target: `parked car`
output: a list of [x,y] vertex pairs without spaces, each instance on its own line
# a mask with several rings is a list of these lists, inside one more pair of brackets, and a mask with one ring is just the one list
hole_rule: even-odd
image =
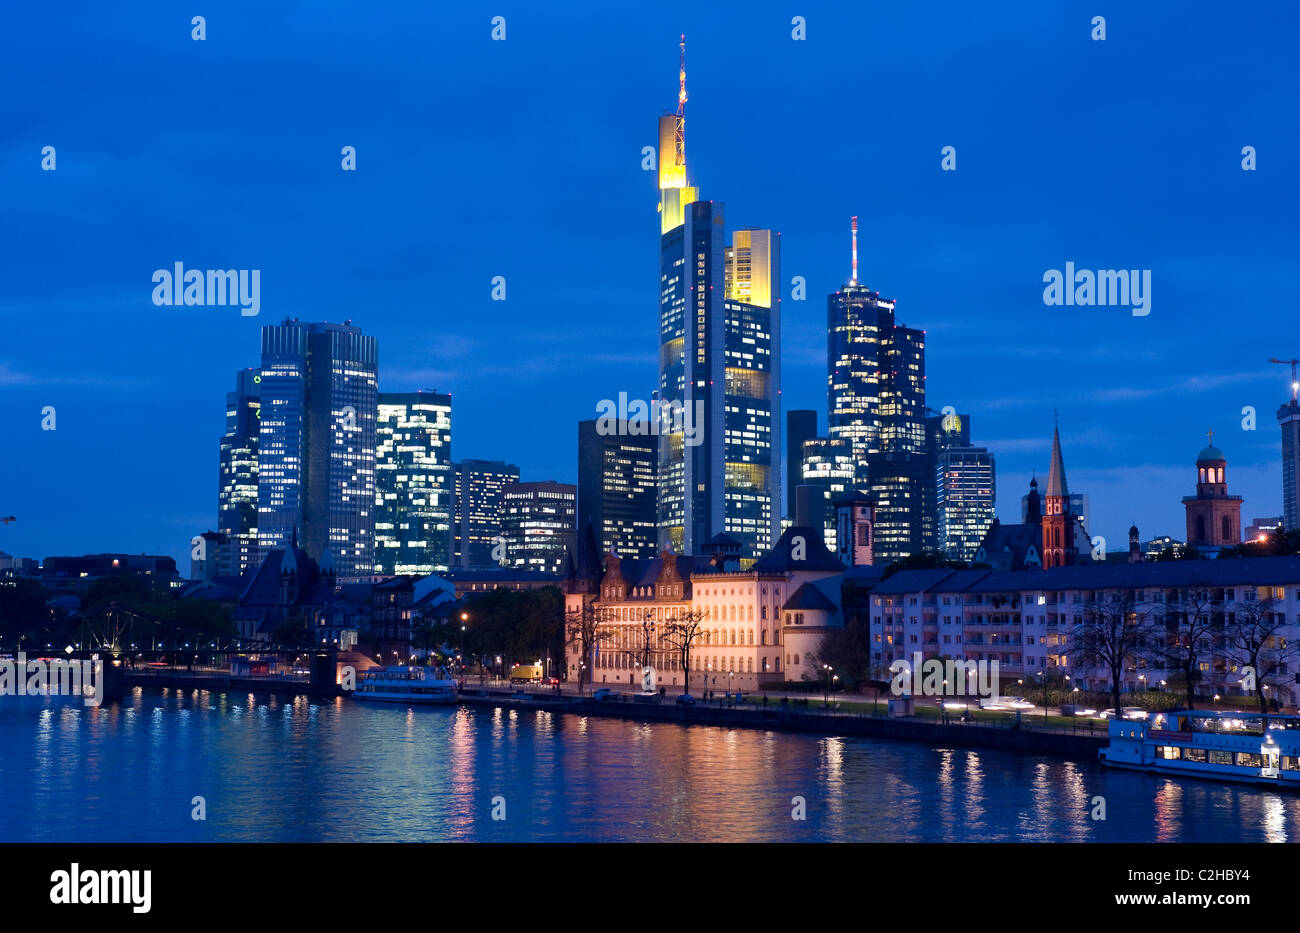
[[593,691],[592,698],[595,700],[610,701],[615,699],[615,694],[612,689],[602,687]]
[[681,694],[676,699],[676,705],[683,706],[694,706],[696,703],[696,699],[692,696],[688,694]]

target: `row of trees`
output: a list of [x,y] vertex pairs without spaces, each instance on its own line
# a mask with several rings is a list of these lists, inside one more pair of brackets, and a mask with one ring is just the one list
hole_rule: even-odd
[[434,651],[452,649],[484,666],[491,666],[501,657],[500,667],[507,671],[515,664],[530,664],[539,659],[550,659],[555,670],[563,670],[564,644],[564,598],[558,587],[547,587],[535,590],[493,590],[467,596],[461,605],[461,611],[445,621],[416,623],[411,636],[416,647]]
[[1198,685],[1203,682],[1202,665],[1222,664],[1224,671],[1236,671],[1243,692],[1254,693],[1266,725],[1269,706],[1268,690],[1273,689],[1275,701],[1281,702],[1278,688],[1300,654],[1300,644],[1284,636],[1285,617],[1276,598],[1247,590],[1247,598],[1231,603],[1214,599],[1207,588],[1191,588],[1179,591],[1176,598],[1162,603],[1141,601],[1133,591],[1107,594],[1084,604],[1078,621],[1071,627],[1068,648],[1071,666],[1104,670],[1109,677],[1113,705],[1119,714],[1120,688],[1125,672],[1145,667],[1179,672],[1184,687],[1186,708],[1194,709]]
[[165,649],[188,645],[228,644],[237,634],[230,609],[205,600],[179,600],[168,586],[143,577],[125,574],[105,577],[92,582],[81,596],[81,610],[61,613],[48,607],[50,593],[39,581],[19,576],[0,584],[0,646],[7,650],[72,644],[92,648],[134,644]]

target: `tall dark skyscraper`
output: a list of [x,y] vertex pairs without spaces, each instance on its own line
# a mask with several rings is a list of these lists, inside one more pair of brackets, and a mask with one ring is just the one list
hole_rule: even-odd
[[858,472],[855,485],[876,500],[874,560],[881,564],[923,550],[933,538],[933,514],[926,489],[933,483],[932,462],[928,455],[925,422],[924,332],[896,323],[894,303],[859,283],[857,275],[857,217],[852,220],[852,274],[847,284],[828,298],[828,431],[830,438],[849,442]]
[[499,461],[467,459],[455,464],[454,519],[454,565],[464,569],[479,569],[497,566],[502,562],[493,558],[494,540],[502,536],[505,487],[520,480],[519,466]]
[[1277,411],[1277,418],[1281,428],[1282,480],[1282,526],[1287,530],[1295,530],[1300,527],[1300,402],[1297,397],[1300,387],[1294,380],[1293,369],[1292,397]]
[[741,540],[747,561],[765,553],[779,533],[783,484],[781,480],[779,234],[756,228],[738,229],[726,243],[723,203],[698,200],[698,188],[687,184],[684,123],[686,95],[683,40],[678,111],[659,120],[660,303],[659,332],[661,366],[659,392],[661,430],[659,451],[658,502],[659,544],[680,554],[696,552],[719,531]]
[[586,525],[591,525],[596,543],[603,554],[612,550],[621,557],[652,559],[657,556],[656,485],[658,438],[650,435],[646,424],[635,425],[646,433],[634,435],[628,433],[629,422],[618,420],[616,434],[598,434],[596,419],[578,424],[578,451],[577,534],[585,534]]
[[317,561],[330,560],[339,578],[356,578],[374,574],[375,443],[378,357],[377,341],[350,324],[306,323],[287,319],[281,324],[262,328],[261,397],[259,443],[259,545],[263,551],[287,545],[296,531],[300,546]]
[[376,454],[375,571],[385,574],[424,574],[447,571],[451,565],[454,476],[451,458],[451,396],[433,392],[379,393]]
[[236,374],[236,390],[227,394],[226,415],[226,429],[219,446],[218,512],[217,530],[225,536],[222,546],[230,550],[223,558],[211,554],[208,559],[235,574],[241,574],[256,560],[258,550],[259,422],[261,392],[259,371],[246,368]]
[[784,505],[786,516],[793,520],[795,515],[796,487],[803,482],[803,457],[804,443],[817,437],[817,427],[818,419],[816,410],[792,410],[787,412],[785,437],[786,455],[785,473],[786,477],[786,492]]

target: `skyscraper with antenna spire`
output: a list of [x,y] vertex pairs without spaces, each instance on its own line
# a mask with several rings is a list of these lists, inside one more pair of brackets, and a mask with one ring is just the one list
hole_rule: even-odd
[[850,220],[851,272],[847,283],[828,297],[827,320],[828,358],[828,436],[850,443],[856,468],[855,485],[876,499],[875,561],[885,562],[919,552],[935,544],[934,516],[927,506],[933,476],[927,453],[925,418],[924,332],[896,323],[894,302],[861,283],[859,276],[857,216]]
[[[742,543],[744,560],[751,561],[766,552],[777,538],[782,510],[780,384],[779,234],[760,228],[738,229],[727,243],[723,203],[703,200],[688,176],[685,143],[686,72],[684,35],[680,44],[678,107],[659,118],[660,309],[659,322],[660,382],[658,389],[660,440],[657,506],[660,546],[682,554],[700,553],[707,541],[723,533]],[[693,437],[681,424],[682,417],[696,420]]]

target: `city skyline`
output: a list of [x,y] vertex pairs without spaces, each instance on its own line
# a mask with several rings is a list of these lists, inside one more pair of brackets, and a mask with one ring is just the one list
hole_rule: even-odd
[[[518,462],[523,478],[577,482],[571,427],[621,390],[644,398],[655,385],[654,290],[653,174],[639,170],[639,147],[656,142],[646,127],[674,91],[677,21],[691,24],[691,161],[737,219],[764,223],[782,234],[783,409],[824,409],[823,299],[848,277],[847,218],[860,215],[862,283],[899,303],[900,318],[927,333],[927,403],[970,411],[999,467],[999,518],[1014,521],[1030,474],[1047,475],[1051,410],[1059,408],[1072,485],[1090,494],[1095,533],[1120,548],[1131,521],[1148,537],[1180,533],[1191,466],[1209,428],[1233,466],[1233,492],[1245,497],[1241,522],[1282,513],[1280,443],[1274,412],[1289,396],[1288,375],[1264,360],[1298,355],[1284,336],[1269,337],[1272,309],[1292,306],[1295,285],[1280,275],[1297,243],[1279,211],[1297,184],[1282,168],[1295,131],[1206,85],[1223,120],[1217,141],[1183,140],[1173,149],[1114,110],[1115,137],[1064,148],[1047,172],[1035,160],[1059,141],[1049,121],[1032,121],[1036,136],[1012,119],[982,129],[956,119],[959,103],[985,118],[999,116],[970,92],[910,73],[911,86],[884,76],[872,129],[820,151],[793,132],[781,159],[731,160],[728,142],[748,110],[725,93],[745,43],[768,42],[792,88],[763,87],[771,104],[835,88],[836,67],[799,55],[780,14],[734,26],[666,11],[644,38],[628,30],[627,84],[592,90],[573,119],[594,127],[616,114],[611,130],[558,174],[543,132],[537,155],[545,175],[573,193],[581,175],[599,179],[611,245],[595,244],[558,209],[558,242],[526,258],[468,214],[459,252],[413,274],[409,261],[437,241],[377,239],[407,274],[377,284],[368,248],[348,232],[311,262],[270,242],[292,228],[232,236],[235,211],[207,197],[205,217],[147,234],[152,200],[184,197],[195,184],[169,140],[152,156],[128,143],[125,159],[147,174],[164,161],[173,171],[155,185],[128,171],[124,193],[145,200],[120,247],[92,225],[122,209],[96,195],[95,166],[112,157],[88,117],[76,140],[30,138],[31,158],[10,157],[9,173],[30,180],[19,194],[20,221],[73,224],[56,259],[85,269],[77,290],[50,273],[50,260],[11,236],[7,241],[9,347],[0,351],[10,452],[0,474],[7,523],[0,550],[23,557],[103,551],[164,553],[187,565],[189,538],[214,525],[212,452],[223,431],[219,400],[230,388],[230,372],[251,362],[256,330],[286,316],[354,323],[381,343],[380,392],[437,389],[457,397],[456,456]],[[430,154],[359,120],[326,139],[297,137],[281,152],[201,168],[226,197],[255,188],[261,171],[310,172],[291,192],[311,203],[315,223],[340,210],[359,231],[377,208],[391,219],[400,213],[381,173]],[[1076,259],[1080,266],[1150,268],[1156,285],[1152,314],[1043,306],[1042,274]],[[232,309],[152,306],[150,273],[180,260],[188,266],[262,269],[261,315],[249,318]],[[1150,62],[1124,61],[1124,66],[1170,70],[1198,89],[1214,69],[1192,64],[1198,45],[1228,54],[1253,28],[1250,19],[1213,30],[1205,23],[1161,24],[1172,33]],[[583,283],[549,296],[538,272],[564,249],[597,249]],[[543,37],[574,25],[517,17],[502,53],[520,48],[519,68],[534,66]],[[1059,13],[994,17],[1001,36],[1070,35]],[[493,190],[490,169],[462,168],[484,181],[493,208],[524,216],[540,202],[516,184]],[[1050,210],[1026,204],[1066,160],[1082,186]],[[926,35],[931,47],[957,53],[977,17],[959,12]],[[1254,45],[1256,78],[1287,80],[1282,50],[1266,39]],[[143,447],[162,429],[169,437],[169,458],[140,468],[114,453]],[[1094,56],[1133,55],[1112,43],[1092,46],[1082,28],[1065,76]],[[1132,181],[1110,176],[1116,160],[1139,165],[1159,191],[1144,197]],[[1171,190],[1199,193],[1194,217],[1163,208]],[[972,213],[995,197],[1003,214],[993,238]],[[77,109],[64,88],[37,91],[54,114]],[[792,211],[778,177],[797,178],[810,208]],[[596,74],[610,53],[596,48],[564,67]],[[260,219],[301,202],[268,193],[253,213]],[[59,148],[59,170],[43,177],[37,156],[46,142]],[[1238,150],[1247,143],[1260,148],[1259,172],[1242,172]],[[338,149],[358,146],[358,174],[340,172]],[[825,105],[809,112],[809,137],[836,118]],[[946,117],[944,123],[895,119],[906,106]],[[829,18],[866,15],[810,11],[810,29],[834,30]],[[492,123],[476,114],[470,137],[492,146]],[[1008,87],[1027,65],[994,67],[991,79]],[[957,147],[957,172],[940,171],[940,146]],[[1114,185],[1101,207],[1089,206],[1089,184]],[[885,35],[910,31],[893,12],[877,23]],[[188,73],[180,85],[229,77],[215,69]],[[1154,29],[1137,11],[1110,28]],[[507,277],[507,301],[491,302],[492,276]],[[40,431],[46,404],[58,410],[56,431]],[[806,277],[806,300],[792,300],[789,279]],[[1239,430],[1246,405],[1256,408],[1257,431]],[[632,295],[613,316],[605,303],[621,292]],[[1223,313],[1258,326],[1219,327]],[[1118,203],[1125,221],[1118,230],[1105,211]],[[287,94],[294,81],[282,74],[271,96]],[[269,110],[253,116],[273,136]],[[242,38],[239,55],[265,52]],[[881,143],[879,119],[898,144]],[[898,223],[905,207],[923,218]]]

